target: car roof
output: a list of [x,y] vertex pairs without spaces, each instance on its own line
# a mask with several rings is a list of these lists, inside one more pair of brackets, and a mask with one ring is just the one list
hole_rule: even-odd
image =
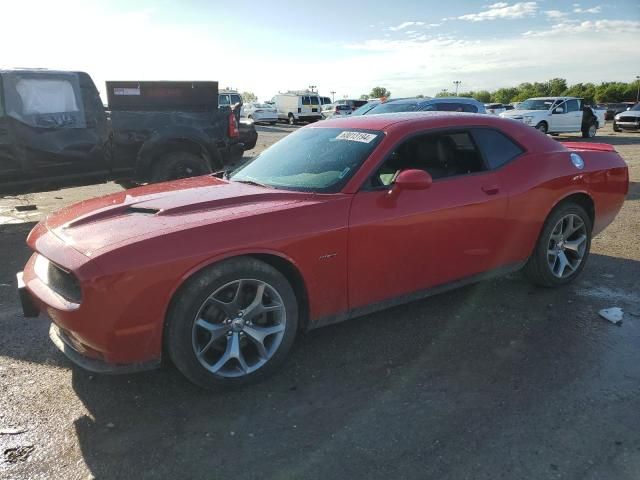
[[517,123],[509,119],[503,119],[495,116],[473,113],[436,111],[430,112],[420,111],[418,112],[406,112],[351,116],[347,116],[340,119],[331,119],[312,124],[304,128],[348,128],[378,130],[385,130],[393,125],[417,123],[426,128],[440,128],[450,126],[477,126],[488,125],[497,126],[506,124]]
[[448,103],[453,102],[469,104],[481,104],[480,102],[472,98],[464,97],[439,97],[435,98],[425,97],[413,97],[415,98],[410,98],[390,99],[382,103],[410,104],[418,104],[422,105],[425,104]]

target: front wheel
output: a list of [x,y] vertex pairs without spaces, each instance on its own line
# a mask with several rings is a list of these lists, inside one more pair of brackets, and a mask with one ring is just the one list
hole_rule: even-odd
[[590,250],[592,231],[592,222],[585,209],[574,203],[566,203],[556,208],[546,220],[535,248],[525,267],[524,271],[529,280],[536,285],[547,287],[559,286],[570,282],[575,279],[584,267]]
[[617,126],[617,125],[615,121],[614,120],[613,127],[613,131],[616,132],[620,132],[623,130],[621,129]]
[[537,124],[535,128],[542,133],[546,134],[548,131],[548,125],[546,122],[542,121]]
[[190,380],[203,388],[232,387],[260,380],[274,371],[284,360],[294,341],[298,325],[298,303],[291,285],[280,272],[264,262],[248,257],[241,257],[224,261],[206,269],[192,277],[179,292],[168,315],[165,340],[169,355],[176,367]]

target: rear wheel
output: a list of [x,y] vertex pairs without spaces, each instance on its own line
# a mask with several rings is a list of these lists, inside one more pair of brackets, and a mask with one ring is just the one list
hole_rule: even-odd
[[542,121],[537,124],[535,128],[539,131],[545,134],[548,132],[548,125],[546,122]]
[[585,138],[591,138],[595,137],[597,130],[597,126],[595,122],[591,122],[588,126],[582,130],[582,137]]
[[288,121],[289,125],[294,125],[296,124],[296,120],[293,114],[290,113],[288,117]]
[[151,182],[161,182],[202,175],[212,172],[211,167],[207,161],[199,156],[189,152],[171,152],[163,155],[153,167],[151,177]]
[[266,263],[246,256],[225,261],[206,269],[192,277],[179,292],[167,317],[166,336],[166,346],[170,357],[178,369],[191,381],[205,388],[236,386],[260,380],[274,371],[284,360],[294,341],[298,323],[298,304],[291,285],[281,273]]
[[580,206],[574,203],[567,203],[559,206],[550,214],[546,221],[534,250],[525,267],[524,271],[529,280],[538,285],[546,287],[554,287],[568,283],[575,279],[584,267],[589,254],[592,234],[592,222],[586,211]]

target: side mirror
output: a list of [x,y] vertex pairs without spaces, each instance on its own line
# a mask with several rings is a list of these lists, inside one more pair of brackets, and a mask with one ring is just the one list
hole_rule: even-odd
[[432,184],[432,178],[430,174],[424,170],[414,169],[408,169],[400,172],[396,178],[393,186],[393,190],[401,191],[404,190],[423,190],[429,188]]
[[627,107],[626,110],[626,111],[630,111],[631,109],[631,107]]
[[563,107],[559,107],[555,108],[553,113],[557,114],[561,114],[565,112],[564,111]]

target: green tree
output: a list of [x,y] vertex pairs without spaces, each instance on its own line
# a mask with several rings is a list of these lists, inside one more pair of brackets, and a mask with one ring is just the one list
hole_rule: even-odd
[[446,97],[451,96],[451,93],[446,89],[442,89],[440,92],[436,93],[435,97],[437,98],[440,97]]
[[377,86],[375,87],[374,87],[369,95],[370,98],[380,98],[384,97],[388,98],[391,96],[391,92],[385,88],[383,87]]
[[243,100],[243,103],[249,103],[257,101],[257,96],[252,92],[244,91],[246,92],[242,92],[241,96]]
[[369,95],[367,94],[363,94],[360,96],[360,100],[367,100],[369,99]]

